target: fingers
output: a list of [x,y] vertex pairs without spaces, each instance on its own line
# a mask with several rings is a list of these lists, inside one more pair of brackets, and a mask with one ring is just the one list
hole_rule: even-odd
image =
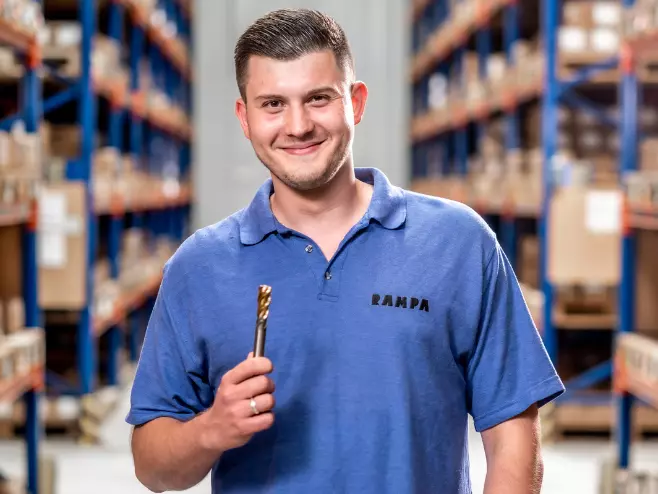
[[[260,414],[266,413],[271,411],[275,406],[275,399],[273,395],[269,394],[262,394],[253,398],[256,404],[256,408]],[[251,399],[243,400],[244,406],[244,417],[251,417],[256,415],[253,410],[251,406]]]
[[236,366],[225,374],[222,380],[230,384],[236,385],[256,376],[259,376],[273,372],[273,364],[267,357],[259,357],[257,358],[249,358]]
[[275,392],[275,385],[273,380],[266,376],[260,375],[249,379],[236,386],[234,389],[235,392],[234,399],[246,399],[263,394],[270,394]]
[[274,414],[270,412],[266,412],[258,415],[253,415],[247,419],[242,422],[240,428],[240,432],[245,435],[252,435],[261,431],[268,429],[273,425],[274,421]]

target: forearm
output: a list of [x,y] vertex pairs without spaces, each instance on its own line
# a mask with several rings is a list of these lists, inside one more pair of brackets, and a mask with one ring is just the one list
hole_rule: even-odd
[[190,488],[203,480],[220,456],[222,452],[210,449],[204,439],[207,432],[204,422],[204,413],[192,420],[184,423],[170,418],[157,419],[134,431],[132,443],[136,475],[140,482],[153,492],[178,491]]
[[512,457],[506,458],[504,457],[494,458],[488,466],[484,490],[484,494],[540,494],[543,476],[543,464],[540,458],[530,455],[527,457]]
[[520,415],[482,433],[487,462],[487,473],[485,484],[484,494],[540,494],[543,476],[543,464],[540,445],[540,425],[537,406],[532,406]]

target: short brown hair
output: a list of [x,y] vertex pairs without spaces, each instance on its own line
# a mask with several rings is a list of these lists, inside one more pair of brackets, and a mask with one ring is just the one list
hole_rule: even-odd
[[332,50],[339,66],[350,72],[349,77],[354,77],[354,63],[352,53],[344,31],[334,19],[317,10],[301,9],[282,9],[273,11],[260,18],[248,27],[238,40],[235,47],[234,56],[237,83],[242,98],[246,100],[246,84],[248,63],[251,56],[261,56],[283,61],[292,60],[315,51]]

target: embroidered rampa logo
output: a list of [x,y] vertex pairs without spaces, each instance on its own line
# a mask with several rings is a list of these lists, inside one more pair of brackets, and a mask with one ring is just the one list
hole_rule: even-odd
[[429,303],[427,299],[421,298],[401,296],[396,296],[389,294],[382,295],[373,293],[371,305],[376,306],[384,306],[429,312]]

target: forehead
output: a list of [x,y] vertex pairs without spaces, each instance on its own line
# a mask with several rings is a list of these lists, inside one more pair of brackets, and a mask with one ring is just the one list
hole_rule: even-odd
[[260,56],[253,56],[249,59],[246,84],[247,94],[251,96],[256,96],[262,92],[282,94],[292,94],[305,91],[317,85],[340,85],[345,82],[346,74],[338,65],[334,53],[328,50],[326,51],[313,52],[292,60],[281,60]]

